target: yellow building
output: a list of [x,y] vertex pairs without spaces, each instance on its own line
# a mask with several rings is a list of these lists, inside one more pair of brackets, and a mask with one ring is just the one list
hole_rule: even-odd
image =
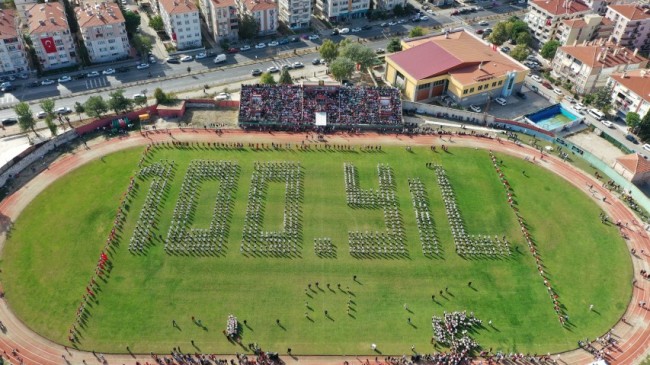
[[389,84],[401,88],[408,101],[427,102],[438,96],[448,95],[461,105],[482,104],[488,100],[488,96],[493,98],[510,96],[512,92],[520,89],[530,69],[468,32],[461,30],[445,34],[426,36],[402,42],[403,51],[386,56],[386,79]]

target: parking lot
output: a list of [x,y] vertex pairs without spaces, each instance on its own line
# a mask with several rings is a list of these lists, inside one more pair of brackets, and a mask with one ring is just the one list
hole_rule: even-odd
[[[526,114],[531,113],[552,105],[552,103],[543,96],[536,93],[524,85],[521,90],[527,99],[523,99],[514,95],[514,94],[507,98],[507,103],[504,107],[493,101],[490,102],[489,109],[489,114],[493,115],[498,118],[508,119],[513,120]],[[482,110],[486,110],[486,104],[478,105]]]

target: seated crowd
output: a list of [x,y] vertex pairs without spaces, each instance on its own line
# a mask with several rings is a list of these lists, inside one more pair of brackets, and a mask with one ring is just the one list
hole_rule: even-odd
[[402,107],[399,90],[391,87],[349,87],[327,86],[273,85],[242,85],[239,116],[240,123],[253,122],[260,122],[284,124],[296,126],[302,125],[307,126],[315,125],[317,112],[326,112],[329,125],[360,125],[364,124],[379,125],[397,125],[402,124]]

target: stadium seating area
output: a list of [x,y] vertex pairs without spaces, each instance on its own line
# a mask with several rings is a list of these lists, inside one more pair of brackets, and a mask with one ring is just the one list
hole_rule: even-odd
[[316,113],[327,113],[327,126],[346,126],[353,127],[363,125],[375,125],[381,127],[402,125],[402,105],[398,89],[387,87],[355,87],[304,85],[242,85],[239,118],[239,122],[242,126],[259,124],[278,125],[290,127],[309,128],[316,125]]

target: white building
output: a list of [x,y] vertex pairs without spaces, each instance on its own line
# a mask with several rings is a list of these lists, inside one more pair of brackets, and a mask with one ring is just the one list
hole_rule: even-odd
[[202,43],[200,22],[199,17],[199,11],[196,5],[190,0],[158,0],[158,8],[163,21],[165,30],[168,35],[174,42],[178,50],[190,49],[201,47]]
[[239,18],[239,12],[235,0],[207,0],[207,4],[208,10],[203,12],[212,38],[217,42],[225,39],[228,40],[238,40]]
[[28,10],[28,30],[32,43],[41,66],[42,70],[47,70],[68,67],[77,64],[77,55],[75,46],[66,17],[63,5],[57,2],[49,2],[41,4],[33,4]]
[[370,0],[316,0],[316,8],[320,13],[331,21],[336,22],[356,18],[361,18],[366,16],[370,7]]
[[529,3],[529,11],[526,17],[526,21],[529,27],[532,32],[532,36],[542,43],[545,43],[551,40],[559,40],[558,28],[562,21],[572,19],[580,18],[584,15],[592,13],[591,9],[585,4],[579,1],[561,0],[531,0]]
[[615,23],[612,35],[612,40],[618,44],[633,49],[637,48],[644,52],[650,50],[650,6],[646,4],[642,6],[638,5],[612,5],[608,7],[606,17]]
[[639,55],[634,51],[600,40],[580,45],[559,47],[552,63],[552,76],[572,83],[577,93],[584,94],[593,92],[596,88],[605,87],[612,74],[644,68],[649,60]]
[[241,0],[239,4],[241,14],[246,14],[251,16],[256,20],[259,25],[259,35],[273,34],[277,32],[278,22],[278,3],[272,0]]
[[291,29],[309,28],[312,12],[312,0],[279,0],[278,4],[279,12],[279,20],[281,21]]
[[593,40],[601,24],[603,17],[596,14],[589,14],[584,16],[584,18],[580,18],[565,20],[561,21],[558,27],[557,34],[558,39],[562,45],[573,45],[575,44]]
[[638,69],[627,72],[612,75],[608,85],[612,91],[612,103],[613,107],[622,118],[629,112],[634,112],[639,114],[642,119],[650,110],[650,70],[644,69]]
[[87,2],[76,9],[76,16],[81,34],[90,59],[92,63],[108,62],[127,58],[129,53],[130,47],[125,26],[125,19],[119,7],[116,3],[89,3]]
[[376,9],[391,11],[396,5],[406,6],[406,0],[373,0],[373,8]]
[[0,75],[10,75],[20,73],[25,73],[28,69],[28,64],[22,36],[18,31],[18,25],[19,19],[16,10],[10,9],[0,10]]

